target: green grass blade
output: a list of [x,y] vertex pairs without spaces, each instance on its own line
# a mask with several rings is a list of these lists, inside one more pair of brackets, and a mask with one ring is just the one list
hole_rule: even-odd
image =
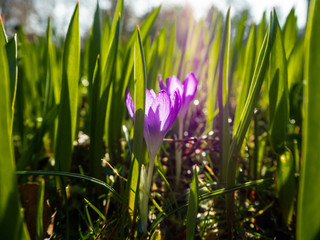
[[91,202],[84,198],[85,202],[96,212],[103,221],[106,221],[106,218],[105,217],[98,208],[94,206]]
[[284,24],[283,31],[283,40],[286,54],[286,58],[288,61],[294,48],[296,44],[297,38],[298,29],[297,24],[297,17],[295,16],[295,12],[294,7],[290,12],[286,19],[285,26]]
[[266,13],[264,12],[261,20],[258,26],[257,27],[257,40],[256,51],[257,57],[258,57],[260,49],[261,49],[264,39],[266,30]]
[[45,188],[45,181],[42,179],[40,183],[40,185],[38,189],[38,195],[36,219],[36,239],[43,239],[43,207]]
[[306,41],[306,54],[305,77],[306,81],[305,92],[305,105],[302,146],[302,163],[300,179],[297,218],[297,239],[299,240],[320,239],[320,212],[318,209],[320,198],[319,188],[320,182],[320,175],[318,170],[320,169],[319,153],[320,131],[320,123],[319,119],[320,115],[320,93],[319,95],[320,87],[319,77],[320,61],[320,50],[319,46],[320,32],[319,24],[320,20],[320,0],[312,0],[310,5],[308,22],[305,43]]
[[219,17],[219,20],[217,24],[217,31],[212,43],[210,47],[209,59],[209,63],[208,78],[209,79],[208,84],[207,108],[207,132],[211,131],[213,127],[213,120],[217,113],[216,109],[217,99],[216,95],[217,97],[218,70],[218,66],[219,50],[221,38],[222,28],[222,19],[221,21]]
[[9,69],[5,50],[4,46],[0,46],[0,94],[2,98],[0,102],[1,115],[0,116],[0,193],[0,226],[1,238],[6,239],[12,239],[16,240],[21,239],[29,239],[27,231],[25,227],[20,209],[19,196],[18,197],[17,183],[14,172],[15,170],[15,164],[12,141],[11,124],[12,115],[11,111],[10,90],[9,85],[10,81],[9,76]]
[[268,84],[269,94],[269,109],[270,129],[270,133],[271,143],[273,148],[277,153],[281,154],[283,150],[287,131],[287,126],[289,118],[289,101],[288,94],[287,71],[287,67],[286,54],[285,49],[283,43],[281,30],[278,21],[277,16],[275,11],[274,11],[276,31],[274,42],[271,51],[270,56]]
[[229,62],[230,52],[230,34],[231,28],[230,11],[230,7],[227,13],[226,20],[224,28],[223,35],[221,42],[218,71],[218,85],[217,94],[219,111],[220,141],[220,153],[222,166],[221,171],[221,180],[225,183],[227,178],[228,160],[229,152],[230,136],[228,119],[229,115],[228,90],[229,68],[230,60]]
[[110,91],[110,85],[111,85],[116,65],[118,51],[118,47],[120,32],[120,16],[116,24],[117,28],[111,44],[110,49],[108,52],[107,60],[104,66],[102,64],[98,59],[96,67],[97,67],[93,85],[93,95],[91,117],[91,122],[92,122],[90,131],[91,131],[90,138],[91,136],[90,147],[90,172],[92,176],[99,177],[101,170],[101,158],[103,155],[103,139],[106,116],[108,106],[108,102]]
[[235,114],[234,123],[234,128],[233,135],[235,134],[235,130],[238,128],[239,122],[248,94],[251,83],[253,73],[254,69],[255,58],[256,38],[255,27],[256,26],[252,25],[250,31],[248,40],[246,48],[246,51],[243,72],[242,77],[242,81],[240,94],[237,102],[237,106]]
[[101,53],[101,60],[103,63],[106,62],[107,58],[107,54],[109,49],[110,43],[111,34],[110,33],[111,29],[111,25],[110,20],[108,16],[106,16],[106,19],[105,19],[103,28],[101,38],[101,47],[100,45]]
[[21,158],[18,161],[16,169],[18,170],[22,170],[26,168],[29,165],[40,159],[35,159],[34,155],[35,157],[42,150],[43,146],[43,138],[45,134],[54,124],[54,122],[59,112],[59,105],[58,105],[54,107],[43,117],[43,120],[40,127],[36,130],[33,138],[29,144],[28,142],[28,146],[27,149],[23,154]]
[[278,158],[277,165],[277,189],[282,216],[282,221],[284,225],[289,226],[291,222],[294,208],[295,192],[296,192],[295,185],[295,170],[294,161],[292,153],[288,149]]
[[140,177],[141,167],[143,156],[143,137],[144,129],[145,107],[146,80],[146,71],[145,62],[142,44],[139,27],[137,27],[136,32],[136,37],[134,45],[134,93],[135,115],[134,129],[133,148],[133,166],[132,171],[130,174],[130,182],[129,203],[129,207],[132,211],[133,221],[135,218],[138,196],[139,185]]
[[100,49],[101,45],[101,34],[102,36],[101,29],[101,21],[99,3],[97,0],[96,10],[95,11],[93,24],[91,29],[90,38],[89,50],[88,59],[88,78],[89,84],[90,98],[91,100],[92,90],[93,77],[96,61],[97,55],[101,53]]
[[[173,53],[175,46],[175,40],[176,36],[175,31],[175,23],[173,23],[171,31],[170,36],[169,42],[167,48],[167,52],[165,60],[165,66],[164,73],[162,77],[163,77],[163,79],[170,77],[171,77],[172,73],[173,65]],[[176,72],[175,75],[177,74]]]
[[3,23],[2,17],[0,15],[0,47],[2,47],[8,42],[7,37]]
[[270,50],[272,46],[275,33],[275,28],[273,22],[274,22],[272,13],[270,19],[270,24],[268,29],[258,57],[255,66],[254,74],[253,75],[251,84],[246,102],[240,118],[238,127],[235,131],[235,134],[231,144],[230,157],[234,154],[237,154],[240,150],[245,136],[251,120],[253,114],[254,108],[257,103],[262,84],[266,73],[269,61]]
[[63,171],[69,171],[71,164],[73,144],[73,140],[75,136],[77,115],[78,97],[79,68],[80,62],[80,46],[79,23],[79,3],[77,3],[68,29],[64,50],[63,57],[63,64],[62,83],[60,103],[59,119],[57,133],[55,154],[56,162],[56,168]]
[[186,230],[186,239],[189,240],[193,240],[195,237],[195,233],[196,225],[198,210],[198,204],[199,200],[198,196],[199,192],[198,185],[198,173],[197,166],[194,166],[193,175],[192,181],[190,187],[190,193],[188,203],[187,217]]
[[45,86],[44,101],[42,115],[45,115],[46,113],[53,103],[53,96],[51,72],[52,68],[51,61],[51,54],[52,47],[51,34],[51,19],[49,16],[46,34],[45,53],[44,56],[45,65],[44,63],[45,74],[44,74],[46,79]]
[[[118,0],[117,3],[117,4],[114,14],[111,30],[110,32],[110,36],[114,36],[117,30],[117,24],[116,24],[118,21],[120,16],[120,19],[122,21],[121,19],[123,19],[123,10],[124,6],[123,8],[124,1],[122,0]],[[120,21],[120,30],[121,32],[121,25],[122,25]]]
[[18,57],[17,50],[17,35],[15,34],[8,42],[6,45],[6,50],[9,68],[10,82],[10,89],[11,103],[12,113],[12,117],[11,130],[13,126],[14,116],[14,112],[16,95],[17,87],[17,79],[18,74],[17,57]]
[[107,190],[107,191],[112,193],[112,196],[118,201],[123,203],[124,199],[119,193],[117,193],[115,189],[110,186],[110,185],[99,179],[84,175],[75,173],[56,171],[16,171],[17,176],[18,175],[32,175],[36,176],[40,175],[49,176],[56,176],[74,178],[91,182],[97,185],[101,186]]

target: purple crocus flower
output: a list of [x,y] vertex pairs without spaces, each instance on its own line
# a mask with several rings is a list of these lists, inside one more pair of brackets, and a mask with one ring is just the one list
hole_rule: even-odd
[[165,90],[171,94],[178,90],[181,96],[181,108],[178,117],[180,121],[183,121],[187,113],[190,102],[193,100],[197,89],[198,81],[194,74],[193,73],[189,73],[183,83],[180,82],[178,78],[174,76],[166,79],[166,87],[163,83],[160,76],[158,77],[159,85],[161,90]]
[[[163,90],[156,95],[154,91],[146,89],[145,115],[144,132],[144,137],[149,151],[149,155],[150,159],[154,159],[166,134],[169,130],[173,124],[177,116],[180,109],[181,103],[181,98],[179,92],[175,90],[172,95]],[[134,104],[127,88],[126,93],[126,103],[128,111],[130,115],[134,121],[134,110],[135,112]]]

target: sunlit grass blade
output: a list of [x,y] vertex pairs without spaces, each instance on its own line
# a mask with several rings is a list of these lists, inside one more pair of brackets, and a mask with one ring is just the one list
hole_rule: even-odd
[[255,68],[251,84],[246,102],[240,118],[238,128],[235,130],[235,134],[231,144],[230,157],[234,154],[236,154],[240,151],[241,147],[252,117],[255,105],[257,104],[258,99],[261,88],[269,62],[269,56],[271,48],[273,43],[273,39],[275,34],[275,29],[274,25],[273,14],[271,14],[270,19],[270,23],[262,45],[260,51],[259,56],[256,61]]
[[320,50],[319,46],[320,30],[319,26],[320,18],[320,0],[312,0],[310,4],[307,29],[305,41],[306,41],[306,47],[305,51],[306,55],[305,62],[305,76],[306,82],[304,104],[304,117],[302,142],[302,161],[299,190],[297,218],[297,239],[299,240],[320,239],[320,212],[318,208],[320,200],[320,191],[319,193],[320,177],[319,171],[320,167],[319,154],[320,130],[320,104],[319,106],[320,98],[320,83],[319,79],[320,59]]
[[117,30],[117,24],[116,24],[120,16],[120,21],[122,21],[123,17],[124,0],[118,0],[117,3],[113,18],[112,24],[110,32],[110,36],[114,36],[116,33],[116,31],[120,31],[121,32],[122,25],[121,22],[118,24],[120,24],[120,30]]
[[139,27],[137,27],[136,32],[136,37],[134,45],[134,93],[135,115],[134,129],[133,148],[133,156],[131,164],[132,166],[130,169],[128,185],[130,190],[129,191],[129,212],[133,221],[133,231],[135,224],[135,220],[137,209],[136,210],[139,193],[139,186],[141,167],[143,155],[143,137],[144,129],[145,107],[146,78],[146,71],[145,62],[142,44]]
[[294,120],[296,125],[302,126],[302,117],[303,95],[303,90],[304,86],[303,77],[304,67],[303,65],[305,52],[304,49],[304,38],[303,40],[298,41],[295,46],[290,56],[288,63],[288,88],[289,92],[290,110],[290,119]]
[[[175,22],[172,26],[170,36],[169,42],[167,47],[167,51],[165,61],[165,65],[164,74],[162,75],[163,79],[170,77],[171,77],[172,73],[173,65],[173,53],[175,45],[175,36],[176,38],[175,29]],[[176,76],[176,73],[175,74]]]
[[268,134],[265,132],[260,136],[259,136],[257,141],[257,145],[255,145],[255,151],[254,149],[256,156],[255,154],[254,159],[251,163],[250,161],[250,170],[249,168],[250,174],[253,178],[253,179],[257,179],[261,178],[261,172],[264,156],[265,158],[266,146],[268,138]]
[[274,42],[271,50],[270,57],[268,82],[269,98],[269,108],[270,128],[269,128],[272,147],[277,153],[281,154],[284,149],[285,140],[287,132],[287,126],[289,118],[289,102],[288,93],[287,70],[287,65],[286,54],[285,49],[283,43],[281,30],[278,21],[277,16],[275,10],[274,12],[276,32]]
[[263,43],[267,26],[266,19],[266,14],[264,11],[260,22],[257,27],[257,33],[256,40],[257,38],[256,51],[256,55],[258,58],[259,53]]
[[18,240],[21,239],[29,239],[28,233],[24,224],[22,214],[20,210],[21,206],[20,205],[16,178],[14,173],[15,169],[15,164],[12,141],[11,122],[12,115],[11,110],[10,92],[9,82],[10,84],[8,63],[4,46],[0,46],[0,94],[2,97],[0,104],[1,113],[0,118],[0,196],[0,226],[1,238]]
[[297,39],[298,28],[297,25],[297,17],[295,16],[295,12],[294,7],[290,12],[286,19],[286,21],[283,28],[283,40],[286,54],[286,58],[288,61],[290,57],[292,52],[295,47]]
[[210,47],[209,58],[209,62],[208,79],[209,79],[207,87],[208,87],[207,104],[207,132],[208,132],[213,130],[213,120],[216,115],[218,111],[216,110],[217,100],[217,95],[218,73],[218,66],[219,50],[221,38],[222,30],[222,19],[219,18],[217,21],[218,21],[217,26],[217,31],[215,35],[212,43]]
[[3,23],[2,17],[0,15],[0,47],[2,47],[8,42],[7,37]]
[[250,31],[247,43],[246,50],[244,65],[241,82],[241,89],[239,97],[237,102],[237,106],[235,114],[234,123],[234,128],[233,135],[235,134],[235,130],[238,128],[239,122],[248,94],[251,83],[253,73],[254,69],[255,57],[256,40],[255,25],[252,25]]
[[186,238],[187,240],[191,240],[195,238],[195,234],[196,224],[197,219],[199,198],[198,194],[199,190],[198,183],[199,185],[198,178],[198,167],[194,166],[193,172],[193,176],[192,181],[190,187],[190,193],[188,203],[186,230]]
[[241,57],[243,49],[243,39],[246,28],[246,24],[248,16],[248,11],[244,11],[241,15],[240,19],[234,23],[234,29],[236,32],[235,37],[230,39],[233,39],[233,42],[231,43],[230,58],[230,62],[229,87],[231,90],[237,88],[236,84],[234,84],[234,80],[237,80],[237,76],[239,73],[240,77],[242,73],[242,69],[240,66],[240,71],[238,71],[239,67],[237,67],[242,65],[242,60],[238,61]]
[[[220,128],[219,131],[219,139],[221,168],[220,176],[223,183],[228,187],[232,186],[234,184],[236,163],[233,161],[229,160],[230,140],[230,129],[228,120],[229,118],[229,84],[230,50],[231,27],[230,10],[230,6],[229,8],[226,17],[223,35],[221,42],[218,71],[218,84],[217,93],[219,113],[218,114],[218,119]],[[229,237],[232,237],[232,233],[235,226],[234,203],[234,197],[233,193],[227,195],[226,203],[227,213],[227,226],[229,234]]]
[[147,87],[149,89],[155,89],[157,85],[156,84],[157,80],[157,76],[159,72],[159,69],[155,68],[154,66],[158,64],[160,61],[160,59],[158,55],[159,41],[159,35],[158,33],[154,40],[150,50],[149,51],[149,56],[146,57],[146,61],[147,61],[146,65],[147,71],[147,80],[148,78]]
[[294,175],[295,173],[294,168],[295,168],[294,164],[294,160],[292,154],[288,149],[278,158],[277,164],[278,162],[277,169],[277,189],[282,216],[282,221],[284,225],[289,226],[291,222],[294,208],[295,192],[296,192],[295,187],[295,179]]
[[101,47],[100,45],[101,53],[101,60],[102,62],[106,62],[108,50],[109,50],[110,42],[111,34],[110,36],[111,26],[110,20],[107,14],[105,21],[104,22],[102,33],[101,36]]
[[78,99],[79,66],[80,64],[80,46],[79,23],[79,3],[77,3],[68,29],[64,50],[63,57],[63,62],[62,83],[60,103],[59,119],[57,131],[55,155],[56,161],[56,169],[64,171],[69,171],[71,165],[73,144],[73,140],[75,136],[77,115]]

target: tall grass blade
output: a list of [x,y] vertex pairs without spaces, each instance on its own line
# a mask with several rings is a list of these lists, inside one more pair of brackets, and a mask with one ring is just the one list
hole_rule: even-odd
[[11,123],[12,119],[9,82],[10,84],[8,63],[4,46],[0,46],[0,94],[2,97],[0,104],[1,113],[0,118],[0,196],[0,226],[1,238],[18,240],[23,239],[29,239],[28,233],[24,224],[20,205],[16,178],[14,173],[15,169],[15,164],[12,141]]
[[288,61],[290,57],[292,52],[295,47],[297,40],[298,27],[297,26],[297,17],[295,16],[295,12],[294,7],[290,12],[286,19],[285,26],[284,24],[283,31],[283,40],[286,54],[286,58]]
[[208,87],[207,104],[207,132],[211,131],[213,127],[213,120],[217,113],[217,109],[216,111],[217,105],[217,95],[218,73],[218,68],[219,50],[222,32],[222,21],[219,17],[217,25],[217,30],[212,43],[210,47],[209,60],[208,79],[209,79],[207,87]]
[[[101,29],[101,21],[99,3],[97,0],[96,10],[95,11],[93,24],[91,30],[90,37],[88,65],[88,71],[89,91],[89,103],[91,99],[92,101],[92,91],[93,77],[96,61],[97,55],[102,53],[101,52],[100,47],[101,49],[101,34],[102,36]],[[92,106],[91,103],[90,106]]]
[[1,15],[0,17],[0,47],[2,47],[8,42],[7,37],[4,26],[3,21]]
[[234,123],[234,128],[233,135],[234,135],[236,131],[235,131],[238,127],[240,118],[247,98],[251,83],[252,77],[254,70],[255,57],[256,39],[255,27],[256,26],[252,25],[250,31],[246,49],[243,73],[242,72],[242,77],[241,81],[242,81],[240,94],[237,102],[237,106],[235,114]]
[[79,68],[80,62],[80,47],[79,24],[79,3],[77,3],[73,14],[71,20],[68,30],[64,49],[63,58],[62,86],[61,91],[59,118],[57,133],[55,154],[56,162],[56,168],[63,171],[69,171],[71,165],[73,144],[73,140],[75,136],[77,115],[78,97]]
[[278,21],[277,16],[275,10],[274,12],[276,32],[274,42],[271,51],[270,56],[268,84],[269,96],[269,107],[270,129],[270,133],[271,143],[273,148],[277,153],[281,154],[284,150],[285,140],[287,132],[287,126],[289,118],[289,102],[288,93],[287,70],[287,65],[286,54],[282,38],[282,33]]
[[194,166],[193,172],[193,176],[192,181],[190,187],[190,193],[188,203],[187,215],[186,232],[186,239],[189,240],[193,240],[195,237],[195,233],[196,225],[198,210],[199,197],[198,176],[198,171],[197,166]]
[[91,121],[92,125],[90,131],[91,131],[90,152],[90,172],[92,176],[99,177],[101,170],[101,158],[103,155],[103,139],[106,116],[107,109],[110,90],[110,86],[112,83],[112,78],[115,70],[116,62],[118,51],[118,47],[120,32],[120,16],[116,24],[117,28],[111,44],[106,63],[100,66],[102,62],[100,64],[99,56],[96,65],[96,71],[94,79],[93,88],[93,96],[91,116]]
[[271,13],[270,19],[270,23],[266,34],[258,57],[256,62],[251,84],[243,111],[239,120],[239,124],[235,132],[231,145],[230,150],[230,158],[233,154],[237,154],[240,150],[241,147],[252,117],[255,105],[257,104],[258,99],[261,88],[269,62],[269,57],[270,51],[272,46],[275,33],[273,14]]
[[40,183],[40,185],[38,189],[38,195],[36,219],[36,239],[43,239],[43,207],[45,188],[45,182],[43,178]]
[[[146,71],[145,62],[142,44],[139,27],[137,27],[136,32],[136,37],[134,45],[134,93],[135,115],[134,129],[133,148],[133,155],[131,172],[129,174],[130,179],[128,183],[130,183],[129,200],[129,209],[131,217],[131,220],[135,221],[137,202],[139,195],[139,186],[141,167],[143,155],[143,138],[144,128],[145,106],[146,79]],[[135,224],[133,221],[133,227]]]
[[320,175],[318,170],[320,169],[319,153],[320,131],[320,123],[319,119],[320,115],[320,97],[319,93],[320,89],[319,75],[320,63],[320,48],[319,44],[320,32],[319,24],[320,20],[320,0],[312,0],[310,4],[307,29],[305,43],[306,41],[306,51],[305,79],[306,79],[304,108],[305,112],[303,129],[302,160],[298,201],[297,222],[297,239],[299,240],[320,239],[320,212],[317,210],[320,202],[320,194],[318,188],[320,184]]
[[17,85],[18,68],[17,61],[18,54],[17,53],[17,35],[15,34],[8,42],[6,45],[6,50],[9,68],[10,84],[10,90],[11,108],[12,110],[11,129],[13,128],[14,116],[15,101],[16,97]]
[[278,165],[277,166],[277,189],[282,216],[282,221],[285,226],[289,226],[291,222],[294,208],[295,191],[295,176],[294,178],[295,170],[294,159],[292,153],[287,149],[277,160]]
[[228,120],[229,116],[228,90],[229,80],[229,69],[230,59],[229,61],[230,53],[230,34],[231,28],[230,11],[230,7],[227,12],[225,26],[223,32],[223,36],[221,42],[218,71],[218,85],[217,94],[219,111],[220,141],[220,156],[222,164],[221,173],[221,180],[226,183],[227,175],[228,163],[228,159],[230,140],[230,132]]
[[170,77],[171,77],[173,68],[173,58],[175,43],[176,36],[175,31],[175,23],[174,23],[171,30],[169,42],[167,48],[167,52],[165,60],[165,68],[164,70],[163,79]]

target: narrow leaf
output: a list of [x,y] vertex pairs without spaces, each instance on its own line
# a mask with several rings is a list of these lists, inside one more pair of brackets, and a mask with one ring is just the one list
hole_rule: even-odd
[[277,190],[279,198],[279,202],[281,210],[283,223],[288,227],[291,222],[294,208],[295,190],[295,179],[294,175],[295,173],[294,168],[295,168],[294,164],[294,160],[291,152],[287,150],[278,158],[277,165]]
[[199,203],[198,196],[198,187],[198,173],[197,166],[194,166],[193,172],[193,176],[192,181],[190,187],[190,193],[188,203],[187,217],[186,230],[186,239],[189,240],[193,240],[195,237],[195,233],[196,225],[198,210],[198,201]]
[[288,120],[289,120],[289,101],[288,94],[287,71],[287,67],[286,54],[285,49],[283,43],[281,30],[278,21],[277,16],[275,11],[274,11],[276,30],[276,32],[273,46],[272,47],[270,57],[268,85],[269,93],[269,107],[270,129],[271,145],[272,143],[273,148],[277,153],[281,154],[285,143],[284,142],[286,137]]
[[320,20],[320,0],[312,0],[310,4],[308,22],[305,42],[307,46],[305,50],[306,54],[305,77],[306,81],[305,92],[304,120],[302,142],[302,162],[299,189],[297,220],[297,240],[303,240],[320,239],[320,212],[318,208],[320,200],[320,195],[319,191],[320,179],[319,169],[320,169],[319,153],[320,131],[320,123],[319,119],[320,115],[320,93],[319,95],[320,87],[319,75],[320,63],[320,47],[319,43],[320,35],[320,30],[319,26]]
[[24,224],[22,214],[21,216],[19,197],[17,187],[17,182],[15,176],[15,163],[12,143],[11,126],[11,117],[12,119],[9,82],[9,72],[6,54],[4,46],[0,46],[0,93],[1,97],[0,106],[1,111],[0,120],[0,197],[0,226],[1,238],[6,239],[12,239],[16,240],[23,239],[30,239]]
[[79,24],[79,3],[77,3],[73,14],[71,20],[68,30],[64,49],[63,58],[62,86],[61,93],[59,119],[57,133],[55,154],[57,169],[65,171],[69,170],[71,166],[73,144],[73,140],[75,136],[77,115],[78,97],[79,66],[80,64],[80,47]]

